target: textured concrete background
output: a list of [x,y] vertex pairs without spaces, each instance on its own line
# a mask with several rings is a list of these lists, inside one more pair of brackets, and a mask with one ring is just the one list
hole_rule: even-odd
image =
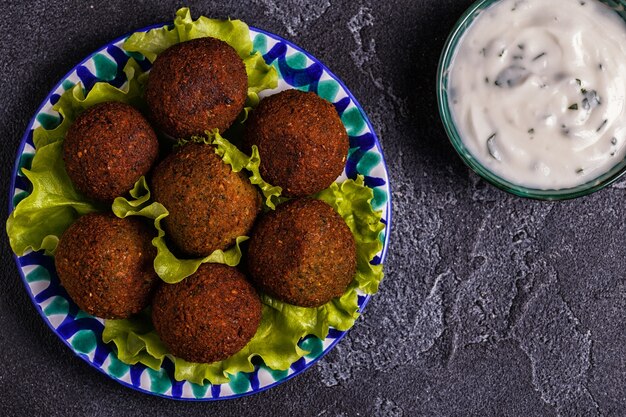
[[[77,358],[48,330],[28,299],[12,261],[6,239],[2,239],[0,299],[0,415],[95,416],[119,415],[314,416],[626,416],[626,263],[625,182],[580,201],[554,204],[526,201],[499,192],[470,173],[450,147],[439,120],[434,93],[436,64],[447,33],[471,0],[346,0],[298,1],[258,0],[249,2],[189,1],[194,14],[239,18],[292,40],[326,63],[343,80],[362,103],[382,141],[391,174],[395,212],[391,250],[384,283],[353,330],[334,351],[308,372],[270,391],[240,400],[217,403],[180,403],[137,393],[108,379]],[[75,64],[106,42],[136,28],[170,20],[181,3],[170,1],[1,1],[0,38],[2,157],[2,218],[6,218],[6,193],[16,148],[30,117],[53,85]]]

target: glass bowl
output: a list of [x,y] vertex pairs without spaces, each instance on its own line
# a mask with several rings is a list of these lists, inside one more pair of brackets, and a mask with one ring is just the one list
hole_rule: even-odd
[[[449,104],[447,91],[448,85],[449,69],[460,41],[466,31],[483,10],[500,0],[478,0],[462,15],[452,30],[447,40],[440,59],[437,74],[437,96],[439,111],[446,132],[453,146],[466,164],[477,174],[491,184],[502,190],[521,197],[543,200],[565,200],[585,196],[602,189],[615,182],[626,173],[626,159],[622,160],[608,171],[591,181],[571,188],[557,189],[539,189],[529,188],[510,182],[497,175],[484,166],[472,155],[463,142],[455,124]],[[626,21],[626,0],[599,0],[614,9]]]

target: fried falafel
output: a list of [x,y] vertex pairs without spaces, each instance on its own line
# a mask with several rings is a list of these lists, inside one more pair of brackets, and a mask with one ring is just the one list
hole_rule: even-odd
[[83,310],[92,315],[106,319],[123,319],[141,311],[148,305],[155,286],[159,280],[153,268],[153,260],[156,255],[156,250],[151,244],[153,232],[150,227],[138,218],[119,219],[112,214],[91,213],[81,217],[67,229],[60,239],[55,255],[55,265],[61,283],[75,303]]
[[156,160],[159,146],[155,132],[140,112],[128,104],[116,102],[108,102],[94,106],[78,116],[67,132],[63,146],[63,156],[68,176],[78,191],[95,200],[109,202],[129,191],[140,177],[148,172]]
[[206,256],[217,250],[224,250],[233,245],[237,237],[248,235],[261,208],[262,203],[260,195],[257,189],[242,172],[233,172],[230,166],[224,163],[216,153],[214,146],[190,142],[179,148],[160,163],[154,170],[151,182],[154,198],[165,206],[170,214],[164,220],[164,227],[168,238],[185,254],[191,256]]
[[264,292],[288,303],[304,307],[318,307],[337,297],[343,295],[356,273],[356,246],[354,238],[349,228],[341,216],[330,206],[321,200],[309,199],[300,199],[281,204],[274,212],[270,212],[261,217],[254,229],[249,246],[247,258],[248,270],[254,283]]
[[242,349],[256,333],[261,320],[262,306],[258,295],[253,287],[237,269],[221,264],[202,264],[196,273],[177,284],[162,283],[155,295],[152,305],[152,320],[155,328],[161,339],[171,353],[175,356],[191,362],[210,363],[226,359]]
[[183,42],[172,46],[158,56],[153,65],[148,80],[145,95],[152,119],[158,128],[168,135],[175,138],[188,138],[194,135],[202,135],[206,130],[219,129],[221,133],[228,129],[243,109],[247,96],[248,80],[244,63],[235,50],[225,42],[211,37],[206,37]]
[[260,172],[264,179],[270,183],[283,188],[283,195],[289,197],[302,197],[314,194],[327,188],[340,176],[344,169],[349,147],[349,139],[345,128],[335,108],[332,104],[313,93],[308,93],[297,90],[287,90],[268,97],[261,101],[257,109],[252,112],[246,125],[244,139],[245,148],[249,151],[253,144],[258,147],[261,161]]

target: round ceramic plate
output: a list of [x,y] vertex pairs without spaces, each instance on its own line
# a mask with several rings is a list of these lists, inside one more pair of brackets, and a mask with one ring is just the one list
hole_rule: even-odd
[[[77,355],[98,370],[124,385],[149,394],[184,400],[211,400],[230,399],[259,392],[283,382],[306,370],[331,349],[347,333],[331,329],[325,341],[311,336],[300,341],[300,345],[310,353],[293,364],[288,371],[273,371],[258,362],[254,372],[234,375],[228,384],[200,386],[186,381],[176,381],[173,376],[173,365],[167,358],[158,372],[140,364],[129,366],[119,361],[112,346],[102,342],[103,321],[78,309],[61,286],[55,271],[53,258],[38,252],[31,252],[15,259],[28,293],[40,314],[55,334]],[[379,142],[363,110],[344,84],[321,63],[305,51],[280,37],[251,27],[250,33],[255,49],[263,54],[266,61],[277,69],[279,76],[278,89],[264,92],[264,96],[292,88],[315,92],[335,105],[350,137],[350,150],[344,174],[340,180],[364,174],[366,184],[374,190],[373,208],[383,211],[382,221],[386,225],[381,238],[384,244],[383,250],[372,261],[372,265],[384,262],[387,249],[391,216],[390,192],[387,172]],[[80,82],[88,91],[96,82],[105,81],[119,88],[125,81],[123,69],[129,57],[121,47],[126,37],[122,37],[108,44],[87,58],[68,73],[48,95],[31,121],[18,150],[10,191],[9,212],[29,193],[31,185],[20,169],[29,167],[35,151],[32,139],[33,130],[39,126],[51,128],[60,122],[59,115],[51,109],[65,90]],[[359,295],[359,304],[361,312],[369,300],[369,296]],[[150,63],[145,59],[139,63],[145,70],[149,69]],[[145,31],[161,25],[141,29]]]

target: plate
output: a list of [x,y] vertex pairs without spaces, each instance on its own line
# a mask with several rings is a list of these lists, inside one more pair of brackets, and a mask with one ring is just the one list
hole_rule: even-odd
[[[293,364],[288,371],[274,371],[257,362],[254,372],[234,375],[229,383],[218,385],[199,385],[174,379],[173,364],[167,358],[158,372],[139,364],[129,366],[118,360],[113,347],[102,342],[103,320],[89,315],[77,308],[59,282],[55,270],[53,258],[40,252],[31,252],[21,256],[14,256],[20,274],[30,297],[37,310],[50,328],[75,354],[95,368],[123,385],[145,393],[181,400],[204,401],[231,399],[260,392],[284,382],[306,370],[333,348],[347,333],[331,329],[325,341],[311,336],[300,341],[300,345],[310,353]],[[381,236],[384,244],[381,252],[372,260],[372,265],[384,262],[388,248],[391,217],[390,189],[386,166],[380,144],[362,108],[344,84],[318,60],[304,50],[276,35],[251,27],[250,32],[255,50],[262,53],[267,63],[275,67],[279,75],[279,87],[260,95],[265,96],[290,88],[313,91],[334,104],[342,119],[350,138],[350,151],[342,179],[364,175],[366,184],[374,190],[375,197],[372,203],[375,209],[383,211],[382,221],[385,226]],[[121,47],[127,35],[111,42],[92,54],[71,70],[50,92],[29,124],[18,150],[10,187],[9,212],[30,193],[31,185],[20,169],[29,168],[35,151],[32,138],[37,126],[52,127],[59,122],[59,115],[51,109],[64,91],[80,81],[89,90],[96,82],[105,81],[119,88],[126,81],[122,70],[129,57]],[[359,299],[360,312],[365,307],[370,297],[360,294]],[[150,68],[150,63],[145,59],[139,63],[145,71]],[[155,25],[139,30],[147,31],[164,25]]]

